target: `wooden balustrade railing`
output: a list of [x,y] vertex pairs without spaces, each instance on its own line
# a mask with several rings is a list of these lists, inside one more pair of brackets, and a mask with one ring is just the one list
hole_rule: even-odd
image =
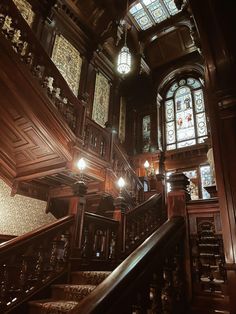
[[43,48],[27,23],[21,15],[12,0],[2,0],[0,6],[0,37],[2,42],[2,37],[6,38],[11,45],[12,48],[21,61],[25,64],[45,91],[46,95],[48,95],[51,101],[63,117],[64,119],[72,130],[77,136],[82,136],[83,130],[83,121],[84,109],[82,103],[72,92],[57,68]]
[[76,313],[85,314],[89,313],[98,314],[105,313],[119,314],[134,313],[132,314],[145,313],[174,314],[183,313],[186,305],[184,277],[184,259],[183,252],[185,223],[183,217],[174,217],[165,223],[159,228],[117,267],[108,278],[103,281],[99,286],[70,313]]
[[126,255],[136,247],[156,229],[166,220],[166,216],[162,204],[162,197],[159,193],[151,197],[145,202],[129,211],[125,215],[123,221],[124,225],[124,229],[123,233],[125,236],[123,246]]
[[112,261],[117,257],[116,254],[118,230],[118,221],[88,212],[85,212],[83,229],[83,233],[81,247],[81,257],[89,260]]
[[[125,179],[126,183],[126,185],[125,189],[128,197],[130,194],[135,197],[137,199],[139,199],[138,195],[140,190],[144,188],[140,180],[133,169],[132,168],[129,161],[127,157],[118,144],[114,143],[113,145],[112,156],[112,164],[113,170],[117,177],[121,177],[121,176]],[[132,201],[131,198],[130,201]]]
[[74,222],[74,216],[67,216],[54,223],[47,225],[1,244],[0,245],[0,313],[5,313],[26,300],[44,286],[48,285],[49,283],[67,270],[69,254],[71,233],[71,228]]
[[92,153],[104,160],[109,162],[110,161],[111,139],[112,134],[111,133],[108,129],[103,128],[97,124],[97,123],[92,120],[88,118],[86,118],[85,125],[85,132],[84,145],[87,151]]

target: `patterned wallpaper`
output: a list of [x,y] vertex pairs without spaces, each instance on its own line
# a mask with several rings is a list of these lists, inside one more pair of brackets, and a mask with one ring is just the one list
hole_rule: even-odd
[[52,59],[55,64],[65,80],[75,95],[77,96],[79,87],[80,77],[81,72],[82,60],[78,51],[70,42],[66,40],[66,38],[61,35],[57,35],[55,39],[52,55]]
[[94,99],[93,106],[92,119],[101,126],[104,127],[108,119],[109,104],[110,88],[109,82],[107,78],[103,75],[101,73],[97,73],[96,76]]
[[17,235],[21,235],[25,233],[35,229],[43,225],[56,221],[56,219],[52,214],[45,214],[46,202],[19,195],[15,195],[14,197],[10,197],[11,189],[5,182],[0,179],[0,234]]
[[18,9],[19,10],[23,17],[29,25],[29,26],[33,26],[32,25],[34,18],[35,15],[32,9],[32,6],[25,0],[13,0]]

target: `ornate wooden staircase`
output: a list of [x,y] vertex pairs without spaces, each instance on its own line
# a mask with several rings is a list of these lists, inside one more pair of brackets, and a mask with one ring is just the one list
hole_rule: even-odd
[[30,308],[29,313],[36,314],[49,313],[67,313],[74,309],[79,303],[81,301],[97,287],[104,279],[108,277],[111,272],[107,271],[81,271],[77,272],[71,272],[71,278],[70,283],[53,285],[51,286],[52,292],[52,298],[45,300],[39,300],[30,302]]

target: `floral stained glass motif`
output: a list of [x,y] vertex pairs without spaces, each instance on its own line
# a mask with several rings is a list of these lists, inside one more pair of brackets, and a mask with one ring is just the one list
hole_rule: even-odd
[[166,96],[165,107],[166,135],[166,146],[168,150],[194,145],[198,143],[202,143],[207,136],[207,127],[203,94],[200,81],[194,78],[186,78],[173,83],[167,92]]
[[55,39],[52,55],[52,59],[55,64],[65,80],[75,95],[77,96],[79,87],[80,77],[81,72],[82,60],[79,53],[73,45],[68,41],[67,41],[65,37],[61,35],[57,35]]
[[93,106],[92,119],[101,126],[104,127],[108,119],[109,104],[110,92],[110,85],[108,80],[103,74],[99,73],[97,73],[96,78],[95,89]]
[[143,117],[142,128],[143,144],[143,152],[148,152],[150,148],[150,134],[151,130],[150,126],[151,122],[150,119],[150,115],[148,115]]
[[129,11],[130,14],[133,18],[139,27],[143,30],[145,30],[153,26],[158,23],[160,23],[165,20],[178,13],[179,11],[176,6],[174,0],[140,0],[140,1],[131,7]]

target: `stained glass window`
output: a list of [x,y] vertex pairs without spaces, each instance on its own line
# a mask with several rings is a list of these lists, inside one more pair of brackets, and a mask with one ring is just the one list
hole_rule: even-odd
[[105,123],[107,122],[108,118],[109,107],[110,89],[110,85],[108,80],[103,74],[99,73],[96,74],[96,79],[94,97],[93,105],[92,118],[95,122],[99,124],[100,126],[105,127]]
[[202,198],[206,199],[210,198],[210,197],[209,193],[203,188],[206,186],[212,185],[214,180],[213,181],[212,173],[210,167],[210,165],[202,165],[204,166],[200,166],[201,183],[202,193]]
[[177,14],[179,11],[176,6],[174,0],[140,0],[140,1],[131,7],[129,11],[130,14],[133,18],[139,27],[143,30],[145,30],[151,27],[157,23],[159,23],[167,19],[171,16]]
[[207,137],[207,126],[203,93],[202,86],[199,80],[191,77],[186,79],[182,79],[172,84],[167,92],[165,101],[166,143],[166,149],[170,150],[198,144],[203,142]]
[[60,35],[56,35],[52,53],[52,59],[55,64],[62,75],[73,92],[77,97],[79,86],[80,78],[82,63],[82,59],[80,56],[79,52],[64,36]]
[[150,115],[148,115],[143,117],[142,127],[143,143],[143,152],[148,152],[150,148],[150,130],[151,132],[150,125],[151,121],[150,120]]

